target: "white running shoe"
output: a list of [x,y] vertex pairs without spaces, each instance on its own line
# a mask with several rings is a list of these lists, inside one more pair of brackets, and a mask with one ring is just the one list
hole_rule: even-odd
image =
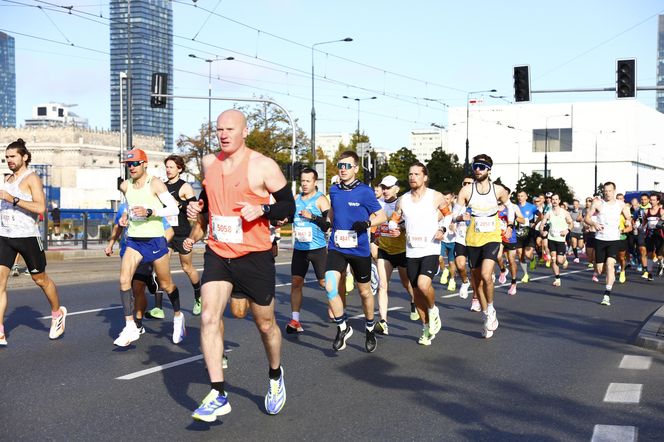
[[501,270],[498,280],[498,282],[501,284],[505,284],[506,282],[507,270],[506,269],[503,273]]
[[173,323],[173,331],[172,342],[175,344],[179,344],[183,339],[186,335],[186,331],[184,313],[183,315],[182,311],[180,315],[174,316]]
[[470,286],[470,282],[469,281],[467,282],[462,282],[459,292],[459,295],[461,299],[467,299],[468,295],[468,291]]
[[560,287],[561,285],[561,280],[558,278],[554,278],[554,280],[552,284],[552,285],[556,287]]
[[480,312],[481,310],[481,305],[478,299],[473,299],[471,305],[470,310],[476,312]]
[[513,285],[512,283],[507,293],[512,296],[517,294],[517,284],[514,283]]
[[57,318],[52,318],[52,321],[49,333],[49,339],[56,339],[62,335],[65,331],[65,325],[67,310],[64,306],[60,306],[59,310],[62,314]]
[[495,309],[494,309],[487,313],[485,321],[485,329],[492,332],[496,330],[498,327],[499,323],[497,319],[497,315]]
[[127,347],[133,342],[139,339],[141,334],[145,333],[145,329],[142,327],[139,329],[133,321],[128,322],[114,342],[114,345],[121,347]]
[[432,335],[436,335],[440,330],[442,326],[441,320],[438,307],[434,307],[429,314],[429,333]]

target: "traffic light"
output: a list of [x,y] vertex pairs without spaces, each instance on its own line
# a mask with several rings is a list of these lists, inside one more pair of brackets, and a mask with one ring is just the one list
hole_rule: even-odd
[[[168,75],[165,73],[153,73],[152,76],[151,90],[153,94],[166,95],[167,93],[167,81]],[[150,104],[151,108],[166,108],[167,104],[167,99],[164,97],[151,97],[151,101]]]
[[524,65],[522,66],[516,66],[513,68],[514,90],[514,94],[515,102],[530,102],[530,90],[529,65]]
[[636,59],[624,59],[622,60],[617,60],[616,73],[616,92],[617,98],[635,98],[636,94]]

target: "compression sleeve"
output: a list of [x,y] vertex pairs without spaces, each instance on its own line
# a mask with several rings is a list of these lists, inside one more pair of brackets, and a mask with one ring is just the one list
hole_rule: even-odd
[[203,206],[201,212],[202,213],[208,213],[208,199],[207,195],[206,190],[204,187],[199,196],[198,201],[203,201]]
[[170,216],[176,216],[179,212],[178,205],[176,201],[172,195],[168,192],[163,192],[157,196],[163,205],[164,203],[164,207],[154,209],[154,214],[161,217]]
[[322,216],[320,216],[312,215],[312,217],[310,221],[315,224],[324,232],[325,232],[330,228],[330,224],[327,218],[329,211],[330,210],[327,210],[322,212]]
[[282,220],[285,218],[289,218],[293,216],[295,211],[295,203],[293,195],[287,184],[283,188],[277,191],[272,194],[275,200],[275,203],[270,205],[270,209],[268,213],[264,214],[265,217],[270,220]]

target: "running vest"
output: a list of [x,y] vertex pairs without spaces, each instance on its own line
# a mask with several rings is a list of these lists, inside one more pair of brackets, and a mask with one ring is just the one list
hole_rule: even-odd
[[187,218],[186,212],[187,208],[187,201],[180,198],[179,191],[186,182],[180,179],[174,183],[165,183],[169,193],[171,194],[178,204],[179,211],[178,215],[167,217],[167,220],[173,229],[176,236],[188,236],[191,230],[191,227]]
[[620,239],[620,215],[625,204],[615,199],[611,204],[605,201],[601,201],[601,205],[599,209],[599,214],[597,215],[598,223],[603,226],[602,230],[596,232],[595,237],[597,240],[608,241],[616,241]]
[[247,148],[245,155],[235,170],[227,174],[222,173],[222,153],[217,154],[216,159],[206,171],[206,176],[203,182],[208,197],[209,213],[209,238],[208,245],[212,251],[222,258],[237,258],[253,252],[259,252],[271,250],[272,244],[270,240],[269,223],[268,218],[260,217],[251,222],[244,221],[240,215],[241,208],[238,202],[246,202],[253,205],[269,204],[269,195],[261,196],[254,193],[250,188],[248,179],[250,159],[254,151]]
[[[39,215],[14,205],[10,202],[3,200],[0,203],[0,236],[11,238],[41,237],[37,223]],[[30,174],[35,173],[31,170],[27,170],[24,174],[17,178],[14,182],[10,183],[6,181],[2,184],[5,191],[14,196],[26,201],[33,201],[32,195],[24,192],[20,189],[20,183]]]
[[479,247],[492,242],[501,242],[501,231],[498,216],[498,204],[494,184],[490,183],[489,191],[485,194],[481,194],[477,188],[477,183],[472,184],[471,196],[468,202],[467,207],[471,209],[471,219],[466,234],[466,246]]
[[410,191],[402,196],[400,205],[405,224],[407,242],[406,243],[406,256],[409,258],[419,258],[421,257],[440,254],[440,241],[434,240],[434,236],[438,229],[438,210],[434,205],[434,200],[435,190],[427,188],[424,194],[419,201],[415,202]]
[[313,196],[307,199],[303,199],[301,194],[298,194],[295,200],[295,206],[296,206],[293,224],[293,231],[295,238],[295,250],[314,250],[326,247],[326,242],[325,235],[319,226],[308,220],[299,216],[301,211],[306,210],[317,216],[322,216],[321,210],[317,207],[316,203],[323,194],[317,191]]
[[503,208],[498,214],[500,220],[501,232],[501,239],[503,243],[510,244],[515,244],[517,240],[517,233],[515,228],[512,229],[512,233],[510,237],[506,236],[507,227],[509,223],[508,220],[508,208]]
[[565,214],[566,212],[560,207],[557,214],[553,208],[549,213],[549,220],[550,226],[548,235],[548,239],[552,241],[561,242],[565,242],[565,235],[561,235],[563,231],[568,230],[569,227],[566,220]]
[[664,234],[661,229],[657,229],[657,226],[661,219],[662,215],[662,208],[660,207],[653,214],[651,208],[645,209],[643,217],[643,224],[645,228],[645,236],[649,237],[657,235],[658,236],[664,236]]
[[[460,222],[456,222],[455,225],[456,228],[455,241],[457,244],[466,245],[466,236],[467,226],[466,221],[462,220]],[[455,204],[453,208],[453,220],[464,214],[466,210],[464,206],[457,204]]]
[[380,225],[377,230],[378,240],[378,247],[389,255],[393,255],[406,252],[406,234],[405,229],[400,229],[400,234],[397,238],[390,235],[389,225],[389,221],[395,209],[398,200],[396,197],[395,200],[391,202],[385,202],[382,198],[379,202],[386,214],[388,221]]
[[152,192],[151,185],[151,181],[153,177],[148,175],[144,184],[141,188],[137,189],[133,186],[134,180],[130,178],[128,182],[127,190],[125,194],[129,210],[128,211],[129,220],[127,236],[133,238],[156,238],[164,236],[164,230],[162,218],[154,215],[150,218],[144,217],[139,217],[132,215],[132,207],[142,207],[154,210],[159,207],[163,207],[163,205],[157,196]]
[[573,222],[573,226],[571,230],[572,233],[578,233],[576,234],[582,233],[583,229],[583,227],[582,222],[578,221],[577,220],[579,216],[580,214],[581,216],[581,208],[577,208],[579,209],[573,209],[569,211],[570,217],[571,217]]

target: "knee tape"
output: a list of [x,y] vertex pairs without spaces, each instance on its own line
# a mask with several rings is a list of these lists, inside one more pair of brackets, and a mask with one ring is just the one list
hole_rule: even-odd
[[328,300],[331,300],[337,296],[338,296],[338,290],[337,281],[333,271],[326,271],[325,276],[326,290],[329,286],[331,288],[327,292],[327,296]]

